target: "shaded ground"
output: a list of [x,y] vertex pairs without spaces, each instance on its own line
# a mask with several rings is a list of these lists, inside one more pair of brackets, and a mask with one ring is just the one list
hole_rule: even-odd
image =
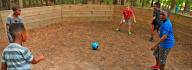
[[[149,66],[155,63],[152,54],[153,53],[149,49],[155,42],[152,43],[148,42],[149,35],[148,32],[148,26],[146,23],[138,21],[138,23],[133,26],[134,31],[132,36],[128,36],[126,31],[126,27],[123,27],[121,33],[114,30],[117,24],[118,23],[110,22],[69,22],[57,23],[46,26],[39,28],[33,29],[28,31],[30,36],[30,39],[24,45],[31,49],[34,55],[42,54],[46,56],[46,60],[38,64],[33,66],[33,70],[144,70],[144,66]],[[174,25],[176,40],[176,46],[172,49],[167,63],[166,70],[192,70],[192,54],[191,56],[192,50],[192,33],[191,24],[187,23],[178,23]],[[101,45],[99,49],[95,51],[96,50],[91,50],[90,46],[92,41],[99,41],[100,45]],[[6,46],[5,41],[0,41],[0,46]],[[143,18],[137,20],[143,21]],[[0,50],[3,50],[3,47],[1,47]],[[158,38],[156,35],[156,42]]]
[[[147,31],[147,25],[144,25],[138,22],[138,24],[135,24],[134,29],[135,30],[133,35],[129,37],[125,30],[123,30],[119,32],[114,31],[115,25],[117,25],[111,22],[94,22],[78,23],[74,23],[70,22],[72,23],[58,23],[46,26],[41,28],[29,30],[30,37],[29,41],[25,43],[26,47],[27,45],[35,55],[42,54],[46,56],[46,60],[38,64],[33,66],[33,70],[144,70],[144,66],[148,66],[154,64],[152,53],[149,49],[153,43],[148,42],[149,35]],[[190,42],[191,38],[185,38],[185,42],[181,42],[179,41],[175,47],[171,52],[171,53],[168,59],[167,70],[191,70],[192,60],[190,53],[192,53],[191,48],[191,44]],[[97,51],[93,50],[91,50],[90,45],[92,41],[99,41],[101,46],[100,47]],[[183,37],[181,37],[177,35],[177,39],[179,40]],[[125,27],[122,29],[126,29]],[[186,42],[187,41],[189,41],[189,43]],[[2,47],[1,50],[3,49]]]
[[[114,31],[113,27],[113,23],[105,22],[93,22],[91,23],[70,23],[56,24],[48,26],[44,28],[32,30],[31,33],[31,40],[25,45],[28,45],[37,44],[32,46],[34,52],[39,53],[46,55],[47,59],[47,60],[41,63],[36,66],[34,66],[34,69],[39,69],[40,67],[40,70],[45,69],[56,70],[60,69],[61,70],[139,70],[143,69],[144,65],[149,65],[154,61],[150,59],[152,59],[151,53],[148,49],[150,44],[146,41],[148,37],[144,34],[145,32],[141,30],[135,31],[133,36],[129,37],[128,36],[128,35],[125,31],[119,32]],[[101,45],[101,47],[98,51],[91,50],[90,46],[91,42],[95,41],[95,40],[99,41]],[[138,34],[136,33],[141,33],[145,35]],[[140,36],[137,38],[135,37]],[[37,47],[39,48],[34,48]]]

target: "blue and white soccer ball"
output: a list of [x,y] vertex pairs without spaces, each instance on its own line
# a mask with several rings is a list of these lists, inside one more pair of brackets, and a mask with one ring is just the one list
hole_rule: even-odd
[[93,42],[91,45],[91,46],[93,50],[97,50],[99,47],[99,43],[97,42]]

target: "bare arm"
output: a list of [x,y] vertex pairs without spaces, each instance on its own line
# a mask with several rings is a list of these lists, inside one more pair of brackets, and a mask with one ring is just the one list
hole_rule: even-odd
[[158,47],[159,44],[164,41],[167,37],[167,35],[163,35],[159,41],[150,49],[153,50]]
[[136,23],[136,19],[134,14],[133,13],[133,18],[135,23]]
[[131,10],[133,19],[134,21],[135,24],[136,22],[136,20],[135,15],[133,11],[134,10]]
[[45,59],[45,57],[43,56],[37,56],[39,57],[34,57],[31,63],[34,64],[36,64]]
[[7,65],[3,63],[1,65],[1,70],[7,70]]

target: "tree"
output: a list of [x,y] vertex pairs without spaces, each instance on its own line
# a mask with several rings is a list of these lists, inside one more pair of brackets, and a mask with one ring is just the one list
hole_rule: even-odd
[[3,9],[10,9],[10,0],[2,0],[2,5]]
[[172,0],[171,3],[171,9],[170,7],[171,12],[175,12],[176,2],[176,0]]
[[154,0],[152,0],[151,5],[152,8],[153,6]]
[[145,1],[143,0],[142,1],[142,9],[144,6]]
[[117,4],[117,0],[113,0],[113,4]]
[[192,3],[192,0],[186,0],[184,10],[184,12],[188,13],[189,11],[190,13],[190,7]]
[[125,0],[121,0],[121,5],[124,5]]
[[158,0],[155,2],[160,2],[160,0]]

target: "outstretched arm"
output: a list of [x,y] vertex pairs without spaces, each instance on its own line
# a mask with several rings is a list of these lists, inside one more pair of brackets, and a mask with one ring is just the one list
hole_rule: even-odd
[[134,14],[132,15],[135,23],[136,23],[136,19]]
[[152,51],[156,49],[160,43],[164,41],[167,37],[167,35],[163,35],[159,41],[151,48]]
[[36,64],[45,59],[45,57],[41,55],[42,56],[34,57],[31,63],[34,64]]

